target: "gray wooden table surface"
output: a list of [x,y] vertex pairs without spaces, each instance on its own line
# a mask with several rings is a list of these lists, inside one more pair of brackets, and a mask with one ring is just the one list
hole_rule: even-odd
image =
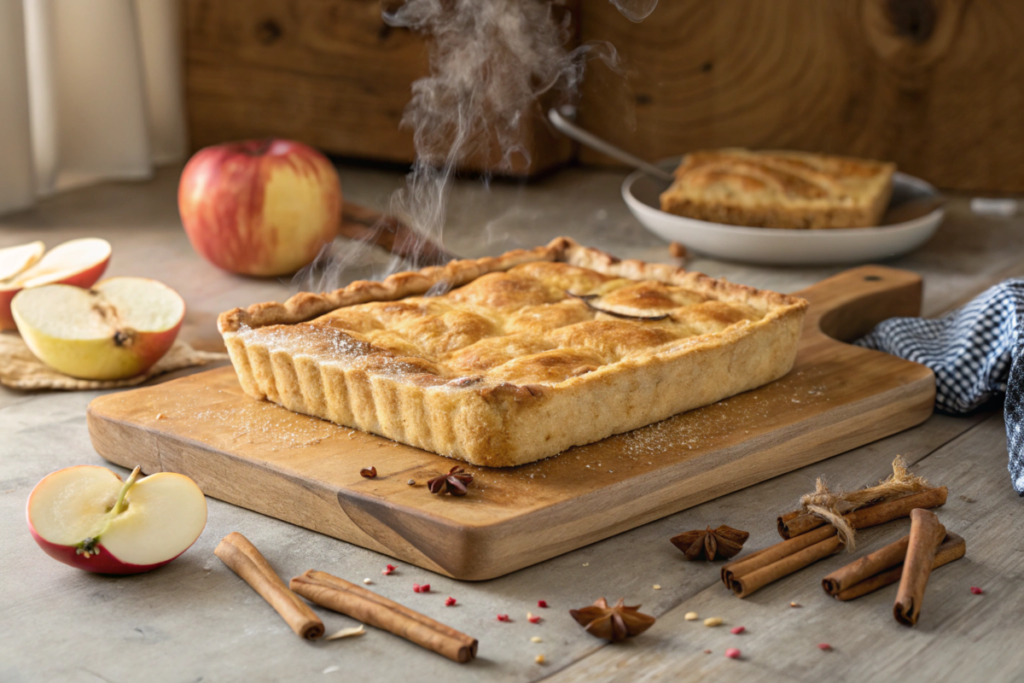
[[[745,680],[1020,680],[1024,675],[1024,617],[1022,503],[1011,489],[1006,467],[1005,430],[998,407],[966,418],[935,416],[919,427],[498,579],[480,583],[461,583],[404,565],[390,578],[379,574],[389,558],[211,499],[208,528],[193,548],[166,568],[137,577],[113,578],[86,574],[49,560],[32,542],[23,517],[27,494],[39,479],[55,469],[77,464],[106,464],[90,447],[84,409],[99,392],[23,393],[0,389],[0,614],[0,681],[470,680],[523,681]],[[775,514],[790,509],[820,473],[846,489],[870,484],[887,475],[894,455],[903,454],[916,472],[950,488],[949,503],[938,512],[945,526],[967,538],[967,557],[932,574],[920,624],[914,630],[898,626],[890,615],[895,586],[847,604],[835,602],[820,590],[820,578],[853,558],[837,555],[740,601],[718,583],[718,565],[687,563],[667,539],[682,531],[723,523],[750,531],[749,550],[776,542]],[[295,289],[287,282],[239,278],[218,271],[193,253],[180,227],[174,202],[178,169],[164,169],[149,183],[110,183],[49,198],[31,211],[0,217],[0,247],[41,238],[51,246],[71,237],[102,235],[115,245],[109,274],[153,276],[179,290],[189,305],[182,338],[203,349],[219,348],[214,319],[225,308],[286,297]],[[569,170],[525,187],[497,182],[488,191],[470,180],[455,187],[446,239],[452,250],[470,257],[540,243],[562,233],[623,256],[669,263],[665,244],[639,227],[620,202],[618,173]],[[212,548],[233,529],[247,534],[285,578],[314,567],[354,580],[372,577],[374,589],[480,638],[480,659],[467,666],[456,665],[384,632],[372,631],[361,638],[311,644],[298,640],[268,606],[214,557]],[[966,198],[955,198],[939,234],[918,252],[889,263],[925,276],[925,314],[940,313],[1005,277],[1024,274],[1024,219],[981,218],[968,212]],[[566,613],[601,596],[642,604],[659,622],[639,639],[610,647],[582,632]],[[697,259],[689,267],[738,282],[794,292],[842,268],[761,268]],[[402,174],[345,167],[340,171],[347,198],[382,207]],[[907,533],[905,521],[861,532],[858,555]],[[724,618],[727,627],[711,628],[682,618],[688,611]],[[346,617],[324,612],[328,632],[352,624]],[[431,595],[413,594],[412,582],[431,582]],[[742,659],[725,659],[726,647],[739,647]],[[526,622],[527,610],[543,615],[540,625]],[[448,594],[459,599],[457,608],[442,606]],[[747,628],[741,636],[728,632],[736,624]],[[512,623],[497,622],[498,613],[511,615]],[[536,609],[537,599],[548,600],[550,609]],[[984,595],[971,595],[970,586],[983,586]]]

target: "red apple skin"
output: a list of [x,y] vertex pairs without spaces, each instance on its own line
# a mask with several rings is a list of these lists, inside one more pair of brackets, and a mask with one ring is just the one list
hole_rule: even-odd
[[[84,270],[78,272],[66,278],[49,284],[67,284],[85,288],[89,288],[101,278],[108,266],[110,257]],[[17,288],[0,290],[0,330],[13,330],[17,327],[11,312],[11,302],[16,294],[24,288]]]
[[76,568],[95,573],[118,575],[128,575],[142,573],[158,568],[172,561],[186,551],[183,550],[179,555],[162,562],[149,565],[139,565],[123,562],[111,554],[100,542],[97,547],[101,551],[97,554],[92,554],[87,558],[83,555],[77,553],[77,548],[73,546],[58,545],[43,539],[32,526],[29,519],[29,526],[32,537],[44,552],[51,557],[63,563]]
[[141,334],[141,343],[137,343],[136,351],[139,355],[143,369],[139,372],[144,372],[161,359],[172,347],[183,323],[184,317],[173,328],[157,333],[150,332]]
[[247,141],[211,146],[197,152],[187,164],[180,179],[178,200],[181,220],[194,249],[214,265],[233,273],[257,276],[276,276],[292,273],[313,261],[323,246],[338,236],[342,200],[340,183],[335,169],[324,155],[308,146],[297,142],[273,139],[261,141]]

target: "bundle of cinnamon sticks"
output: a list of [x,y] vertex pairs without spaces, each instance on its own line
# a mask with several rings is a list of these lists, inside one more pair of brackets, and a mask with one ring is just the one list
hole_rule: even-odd
[[460,663],[471,661],[477,654],[477,640],[469,636],[364,588],[323,572],[311,570],[291,580],[288,587],[252,543],[241,534],[234,532],[223,539],[215,550],[215,554],[269,603],[299,636],[313,641],[324,635],[324,625],[300,595],[314,603],[394,634]]
[[[824,525],[805,525],[798,534],[792,527],[788,531],[788,538],[780,543],[749,555],[724,566],[721,571],[721,577],[724,584],[740,597],[746,597],[762,587],[796,572],[823,558],[838,552],[843,546],[835,527]],[[919,508],[932,508],[945,504],[948,492],[946,487],[939,487],[856,510],[843,516],[852,529],[861,529],[879,525],[900,518],[909,516],[912,510]]]

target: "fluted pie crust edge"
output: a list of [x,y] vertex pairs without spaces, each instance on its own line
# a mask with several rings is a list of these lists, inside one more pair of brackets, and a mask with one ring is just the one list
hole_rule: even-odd
[[[223,313],[217,321],[244,392],[253,398],[269,400],[291,410],[380,435],[416,447],[481,466],[510,467],[543,459],[575,446],[595,442],[612,435],[636,429],[774,381],[792,369],[807,303],[802,299],[720,280],[673,266],[621,259],[563,237],[535,249],[510,251],[500,256],[451,262],[445,266],[395,274],[380,282],[360,281],[326,294],[301,293],[282,303],[264,303]],[[692,337],[672,349],[637,355],[589,373],[553,384],[444,382],[419,374],[376,372],[254,342],[248,332],[265,326],[298,325],[343,307],[423,295],[440,282],[457,289],[486,274],[505,271],[522,264],[544,261],[562,263],[633,281],[652,280],[693,291],[708,299],[752,307],[764,316],[718,332]]]

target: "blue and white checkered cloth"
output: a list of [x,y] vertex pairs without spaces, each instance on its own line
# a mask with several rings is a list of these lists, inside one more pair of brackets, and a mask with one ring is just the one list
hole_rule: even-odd
[[965,414],[1005,393],[1004,408],[1009,456],[1008,466],[1014,489],[1024,496],[1024,350],[1024,279],[1010,279],[989,289],[964,306],[938,319],[894,318],[881,322],[871,333],[854,343],[861,346],[886,352],[927,366],[935,372],[937,389],[936,410],[953,414]]

